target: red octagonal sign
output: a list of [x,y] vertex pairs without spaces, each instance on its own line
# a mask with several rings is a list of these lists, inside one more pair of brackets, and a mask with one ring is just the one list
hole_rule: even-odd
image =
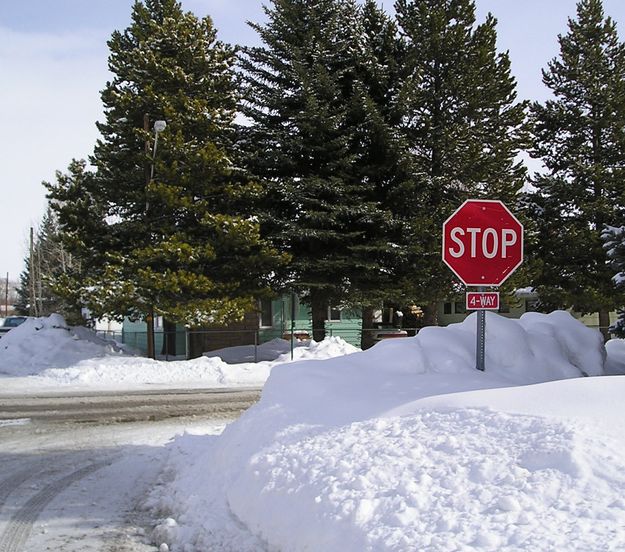
[[467,200],[443,224],[443,260],[466,286],[500,286],[523,261],[523,226],[502,202],[490,200]]

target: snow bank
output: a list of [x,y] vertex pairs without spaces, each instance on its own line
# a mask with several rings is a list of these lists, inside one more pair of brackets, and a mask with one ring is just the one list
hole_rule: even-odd
[[[258,387],[264,384],[274,366],[291,362],[289,341],[276,340],[260,347],[261,354],[274,360],[256,363],[243,361],[242,354],[249,354],[247,348],[224,349],[220,353],[235,364],[228,364],[218,357],[203,357],[187,361],[159,361],[124,354],[115,343],[103,340],[87,328],[67,326],[61,316],[53,315],[47,318],[30,319],[0,339],[0,373],[13,378],[3,378],[3,392],[20,392],[47,389],[60,386],[76,389],[135,389],[159,387]],[[294,360],[310,358],[325,359],[359,350],[337,337],[333,337],[318,343],[312,341],[295,348]]]
[[[587,328],[564,312],[545,315],[531,313],[516,321],[487,313],[486,373],[475,371],[475,318],[446,328],[426,328],[417,337],[382,341],[370,350],[324,361],[310,361],[274,367],[259,402],[215,440],[184,437],[172,444],[170,479],[153,495],[149,505],[169,518],[154,534],[183,549],[237,551],[382,551],[483,549],[488,550],[590,550],[621,542],[613,527],[624,527],[625,513],[622,442],[595,445],[596,426],[622,427],[622,415],[616,422],[603,411],[590,410],[591,427],[541,414],[545,403],[556,402],[562,415],[574,417],[581,395],[589,405],[610,403],[625,390],[625,382],[584,378],[577,380],[572,402],[558,392],[561,382],[550,384],[548,392],[540,391],[546,384],[505,391],[518,404],[534,390],[541,398],[529,402],[537,409],[514,416],[493,399],[505,387],[602,373],[605,354],[600,334]],[[499,388],[475,393],[475,407],[448,406],[443,401],[455,392]],[[435,407],[423,407],[422,402],[440,394],[442,402]],[[603,385],[585,387],[599,380]]]
[[69,327],[62,316],[55,314],[48,317],[30,318],[0,338],[0,373],[16,376],[34,375],[48,368],[62,368],[71,366],[83,360],[114,355],[118,358],[123,354],[121,350],[114,342],[103,340],[90,330],[80,327]]
[[[271,361],[276,359],[283,354],[290,354],[291,346],[290,341],[278,338],[276,338],[256,346],[252,345],[235,346],[211,351],[203,353],[203,356],[211,358],[218,357],[228,363],[236,363],[262,361]],[[308,346],[307,342],[294,341],[294,348]]]
[[[537,405],[533,415],[509,414],[488,403],[495,393],[472,392],[470,401],[478,407],[452,407],[455,398],[460,403],[465,394],[440,396],[437,404],[402,417],[381,418],[359,422],[311,435],[301,440],[275,443],[253,456],[228,491],[229,505],[250,530],[279,550],[294,552],[308,550],[338,551],[481,550],[576,551],[625,549],[625,479],[622,438],[618,443],[600,437],[594,423],[600,418],[597,411],[587,425],[534,414],[543,414],[536,396],[556,396],[563,391],[559,383],[507,390],[505,410],[526,400]],[[625,390],[625,381],[604,379],[597,387],[592,380],[579,380],[563,388],[581,395],[596,405],[606,401],[614,403]],[[613,439],[625,422],[625,416],[612,409],[602,422],[613,428]],[[576,417],[576,405],[565,399],[551,400],[568,419]]]
[[35,384],[100,389],[137,389],[145,386],[176,387],[203,387],[260,386],[266,381],[273,363],[245,364],[230,365],[217,358],[200,358],[187,361],[159,361],[146,358],[120,357],[105,357],[83,360],[69,367],[60,369],[45,369],[37,377],[31,378]]
[[605,372],[612,375],[621,374],[625,374],[625,339],[611,339],[605,344],[607,355],[605,366]]
[[[213,358],[218,357],[228,364],[261,361],[271,361],[278,360],[280,363],[290,361],[291,349],[290,341],[278,338],[258,345],[259,346],[250,345],[230,347],[203,353],[204,357]],[[316,359],[323,359],[352,353],[360,350],[338,336],[329,337],[318,343],[312,340],[308,341],[294,341],[293,360]]]

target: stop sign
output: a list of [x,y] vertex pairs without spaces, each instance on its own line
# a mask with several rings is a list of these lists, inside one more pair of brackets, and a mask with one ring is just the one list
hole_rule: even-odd
[[443,223],[443,260],[466,286],[498,286],[504,282],[523,261],[523,226],[501,201],[485,200],[467,200]]

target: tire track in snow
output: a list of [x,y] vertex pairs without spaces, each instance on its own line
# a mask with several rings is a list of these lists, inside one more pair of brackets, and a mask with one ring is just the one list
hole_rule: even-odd
[[[50,476],[59,471],[58,468],[54,469],[50,469],[49,465],[54,463],[59,455],[53,455],[41,460],[37,460],[33,462],[26,468],[11,475],[0,482],[0,513],[10,495],[24,483],[29,479],[38,478],[43,475]],[[0,463],[3,461],[0,458]]]
[[10,494],[19,487],[26,481],[33,476],[33,470],[31,466],[10,476],[0,482],[0,510],[1,510]]
[[[87,465],[48,485],[24,504],[10,519],[4,532],[0,537],[0,552],[24,552],[24,547],[32,529],[33,525],[43,510],[55,497],[72,484],[90,474],[110,464],[110,462],[101,462]],[[9,493],[29,477],[24,475],[25,470],[17,475],[25,477],[20,483],[6,485],[11,489]],[[33,475],[31,470],[29,475]]]

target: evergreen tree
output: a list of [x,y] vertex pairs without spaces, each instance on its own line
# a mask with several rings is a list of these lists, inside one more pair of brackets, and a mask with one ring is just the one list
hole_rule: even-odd
[[600,234],[605,224],[616,226],[622,221],[625,207],[625,189],[623,185],[625,162],[625,48],[619,40],[614,22],[604,16],[601,0],[583,0],[577,4],[577,20],[569,19],[567,34],[559,37],[560,57],[552,60],[543,72],[543,81],[553,94],[554,99],[531,106],[534,140],[533,155],[543,161],[546,171],[534,177],[535,193],[530,196],[528,211],[537,229],[537,243],[532,255],[541,261],[534,281],[544,309],[570,307],[583,312],[598,312],[600,325],[606,337],[610,310],[616,305],[615,291]]
[[[372,164],[374,129],[382,119],[363,74],[363,53],[368,47],[373,54],[373,45],[364,45],[362,17],[353,0],[274,0],[266,10],[267,25],[252,24],[265,45],[246,50],[241,62],[245,90],[243,111],[253,124],[242,131],[250,169],[266,183],[268,201],[263,227],[278,248],[290,254],[293,260],[288,268],[290,285],[311,304],[314,339],[322,339],[329,306],[344,303],[358,291],[364,294],[369,284],[365,278],[380,267],[380,244],[371,240],[380,224],[385,224],[385,212],[376,193],[381,182],[363,173],[365,163]],[[362,146],[362,139],[371,140],[368,146]]]
[[[394,211],[394,191],[412,179],[412,173],[407,145],[401,130],[401,123],[405,113],[401,95],[404,74],[402,42],[399,38],[396,25],[374,0],[366,0],[360,11],[361,25],[361,47],[355,61],[356,72],[355,89],[350,116],[355,132],[351,148],[355,155],[354,172],[356,180],[361,182],[364,201],[374,206],[376,216],[366,228],[365,238],[362,244],[353,248],[352,257],[359,260],[358,268],[351,279],[350,302],[362,308],[362,329],[373,328],[373,311],[385,305],[402,305],[409,300],[391,275],[407,246],[403,239],[403,224]],[[364,331],[361,346],[367,348],[373,344],[372,333]]]
[[615,227],[607,226],[602,233],[602,238],[604,242],[604,247],[611,262],[610,264],[612,269],[615,273],[612,280],[619,295],[617,300],[618,310],[618,317],[616,323],[610,327],[610,331],[618,337],[625,338],[625,299],[624,295],[625,287],[625,226]]
[[[153,312],[173,321],[195,325],[229,322],[256,308],[256,298],[266,292],[280,257],[260,237],[258,224],[251,215],[250,201],[260,190],[236,164],[232,130],[237,103],[237,88],[233,71],[234,49],[216,40],[216,31],[209,17],[200,20],[172,0],[147,0],[134,3],[131,24],[124,32],[114,32],[108,44],[110,49],[109,67],[114,76],[102,92],[106,121],[97,124],[103,138],[98,141],[91,161],[96,171],[48,187],[64,234],[80,256],[86,271],[82,278],[66,278],[64,285],[66,294],[79,294],[95,316],[143,318]],[[153,123],[165,120],[166,128],[159,133]]]
[[525,169],[515,158],[525,143],[525,103],[516,101],[516,83],[511,74],[508,54],[496,52],[496,20],[490,13],[482,24],[476,24],[474,0],[397,0],[395,5],[399,27],[405,42],[404,60],[407,76],[402,94],[406,111],[404,130],[412,156],[413,180],[395,189],[395,213],[403,219],[406,247],[395,272],[396,279],[410,295],[422,298],[426,305],[427,323],[435,323],[435,304],[454,290],[454,278],[441,262],[440,246],[443,221],[467,198],[500,199],[514,209],[517,193],[524,183]]

